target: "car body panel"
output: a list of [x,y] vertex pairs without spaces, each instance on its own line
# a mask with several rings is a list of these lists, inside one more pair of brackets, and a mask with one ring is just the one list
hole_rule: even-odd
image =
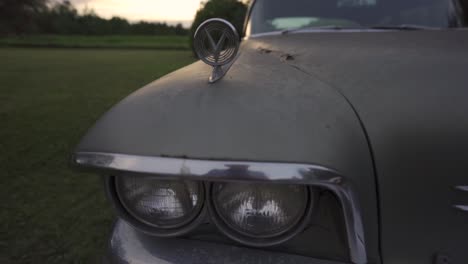
[[297,34],[293,36],[274,36],[258,38],[255,45],[261,49],[276,50],[295,57],[290,63],[340,91],[352,104],[362,121],[369,137],[375,160],[380,198],[382,255],[384,263],[430,263],[436,254],[446,255],[455,263],[465,263],[468,259],[468,213],[453,208],[453,204],[468,204],[468,195],[453,187],[468,184],[468,102],[468,30],[455,30],[445,30],[344,33]]

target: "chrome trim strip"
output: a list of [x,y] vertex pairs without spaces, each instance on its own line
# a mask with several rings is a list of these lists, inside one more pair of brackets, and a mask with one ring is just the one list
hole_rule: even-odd
[[[453,209],[454,208],[461,211],[468,212],[468,205],[453,205]],[[455,190],[461,191],[464,192],[468,192],[468,186],[460,185],[458,186],[454,186]]]
[[91,152],[76,152],[73,158],[73,163],[81,167],[116,172],[125,172],[175,177],[195,177],[200,180],[215,181],[267,181],[271,182],[304,184],[326,188],[335,193],[342,205],[344,214],[351,260],[355,264],[367,264],[367,257],[361,213],[357,199],[350,182],[336,171],[321,166],[305,164],[261,162],[235,161],[197,160],[192,159],[157,157]]
[[462,211],[467,212],[468,212],[468,205],[454,205],[454,209],[455,208]]
[[455,190],[456,189],[460,191],[468,192],[468,186],[455,186]]

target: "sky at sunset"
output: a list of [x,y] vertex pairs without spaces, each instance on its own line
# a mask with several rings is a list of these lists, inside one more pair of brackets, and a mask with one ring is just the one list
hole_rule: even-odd
[[171,23],[182,22],[185,27],[189,25],[200,5],[201,0],[71,0],[72,4],[80,10],[84,10],[85,8],[92,9],[99,15],[106,18],[109,18],[113,16],[119,16],[127,19],[131,21],[137,21],[141,20],[152,21],[158,21]]

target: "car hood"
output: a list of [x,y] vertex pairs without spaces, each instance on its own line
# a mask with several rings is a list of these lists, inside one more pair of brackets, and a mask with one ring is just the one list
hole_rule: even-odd
[[368,93],[371,89],[383,93],[409,91],[426,92],[432,89],[438,89],[449,84],[453,84],[449,89],[455,89],[463,85],[467,80],[466,69],[468,61],[468,30],[464,29],[453,30],[385,31],[373,30],[363,31],[343,31],[268,35],[251,38],[248,42],[248,48],[267,55],[278,57],[278,61],[294,67],[321,80],[350,98],[355,107],[360,107],[361,100],[353,100],[356,94]]
[[350,162],[347,157],[354,157],[356,152],[364,154],[362,160],[369,160],[370,156],[365,137],[358,119],[348,101],[335,89],[326,83],[290,63],[291,59],[276,51],[281,48],[273,48],[272,52],[263,49],[264,45],[257,39],[244,41],[238,58],[224,78],[212,85],[207,82],[212,69],[201,62],[197,62],[161,78],[130,95],[105,114],[88,132],[76,149],[77,152],[100,152],[150,156],[175,157],[202,159],[290,162],[314,163],[343,171],[354,171],[362,169],[362,165],[369,163],[358,161]]
[[277,35],[250,38],[243,43],[239,57],[223,80],[211,85],[206,81],[211,71],[210,67],[198,62],[166,76],[137,91],[118,104],[100,119],[79,144],[76,151],[96,151],[155,156],[186,157],[212,159],[300,162],[316,163],[336,168],[336,149],[346,157],[356,151],[362,152],[368,149],[359,146],[366,145],[365,130],[370,130],[369,137],[382,135],[388,122],[396,121],[398,126],[403,125],[408,118],[396,119],[394,115],[412,113],[428,113],[436,108],[425,99],[421,100],[426,95],[435,96],[442,90],[444,95],[451,91],[463,95],[468,76],[465,72],[468,66],[468,35],[466,30],[435,31],[380,31],[312,33]]

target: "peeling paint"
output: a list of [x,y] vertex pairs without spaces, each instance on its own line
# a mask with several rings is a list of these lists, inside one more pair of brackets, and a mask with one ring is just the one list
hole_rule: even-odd
[[279,58],[281,62],[283,62],[295,60],[295,56],[293,54],[287,53],[280,51],[273,50],[266,48],[260,47],[256,49],[258,50],[257,51],[262,54],[270,54]]

